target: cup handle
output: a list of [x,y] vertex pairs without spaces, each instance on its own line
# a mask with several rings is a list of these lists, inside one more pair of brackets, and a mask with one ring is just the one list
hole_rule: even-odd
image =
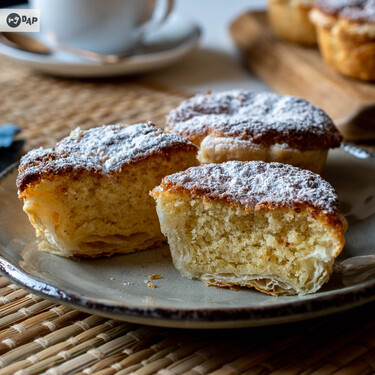
[[[144,24],[143,35],[144,35],[162,24],[168,17],[172,11],[174,6],[174,0],[157,0],[156,11],[153,16],[151,20],[145,25]],[[163,11],[158,11],[161,6]],[[164,3],[164,6],[160,5]]]

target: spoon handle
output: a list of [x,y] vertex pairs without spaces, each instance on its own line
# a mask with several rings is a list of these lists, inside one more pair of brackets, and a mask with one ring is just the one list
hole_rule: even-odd
[[88,60],[102,64],[112,64],[117,63],[130,56],[130,52],[128,55],[112,55],[108,54],[108,55],[101,54],[87,50],[65,45],[56,44],[53,48],[56,50],[64,51],[72,54],[80,56]]

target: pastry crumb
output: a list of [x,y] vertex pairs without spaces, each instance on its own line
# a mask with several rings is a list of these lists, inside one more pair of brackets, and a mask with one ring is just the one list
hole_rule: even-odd
[[156,288],[156,285],[150,282],[146,285],[150,288]]
[[69,136],[72,140],[77,140],[77,141],[82,137],[84,133],[81,129],[80,127],[75,128],[77,129],[72,130]]
[[153,274],[148,276],[149,280],[162,279],[163,277],[161,275],[157,274]]

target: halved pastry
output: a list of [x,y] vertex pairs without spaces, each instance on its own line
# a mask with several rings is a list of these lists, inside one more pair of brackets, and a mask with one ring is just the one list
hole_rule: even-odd
[[208,284],[219,286],[231,286],[254,287],[262,292],[274,295],[315,293],[330,277],[335,259],[345,244],[344,234],[347,228],[347,222],[339,213],[339,203],[337,195],[332,186],[317,174],[288,165],[276,163],[230,161],[222,164],[207,164],[165,177],[160,185],[151,192],[157,203],[157,209],[162,231],[168,239],[174,264],[184,277],[201,279]]
[[179,136],[164,132],[151,123],[126,126],[119,124],[99,127],[84,131],[78,128],[60,142],[52,149],[39,148],[31,151],[21,159],[17,182],[20,199],[24,201],[24,209],[36,231],[37,235],[48,241],[49,245],[46,249],[59,255],[68,257],[73,256],[95,257],[117,253],[128,253],[155,246],[166,239],[161,232],[155,208],[155,203],[148,192],[162,181],[162,177],[197,164],[196,157],[197,147]]
[[342,138],[332,121],[324,111],[312,105],[303,99],[291,96],[281,96],[269,92],[257,93],[245,90],[234,90],[226,92],[197,95],[181,103],[179,107],[171,111],[167,119],[167,131],[179,134],[199,146],[198,160],[202,163],[218,163],[233,160],[240,160],[244,161],[257,160],[286,163],[319,173],[323,170],[329,149],[340,146]]

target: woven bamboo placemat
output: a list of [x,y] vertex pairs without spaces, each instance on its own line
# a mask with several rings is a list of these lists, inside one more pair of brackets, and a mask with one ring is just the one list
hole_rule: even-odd
[[189,95],[154,85],[136,78],[114,78],[110,80],[72,80],[60,79],[38,74],[3,57],[0,57],[0,123],[15,123],[23,129],[20,137],[26,139],[25,151],[40,146],[52,146],[63,137],[67,136],[71,130],[78,126],[83,129],[104,124],[112,124],[120,122],[130,124],[152,120],[158,125],[163,126],[166,114]]
[[303,374],[326,375],[330,374],[351,375],[373,374],[375,370],[375,304],[326,318],[280,326],[224,331],[189,331],[142,326],[112,320],[80,312],[33,295],[11,283],[4,277],[0,275],[0,375],[23,375],[44,373],[52,375],[69,374],[89,374],[102,375],[123,374],[149,375],[153,374],[166,375],[182,374],[187,375],[228,375]]
[[[33,295],[0,276],[0,375],[11,374],[93,374],[97,375],[124,374],[196,375],[211,374],[221,375],[306,374],[324,375],[329,374],[371,374],[375,372],[375,304],[333,316],[304,322],[279,326],[226,331],[186,331],[142,326],[120,322],[80,312]],[[58,79],[37,74],[0,56],[0,123],[13,122],[22,127],[20,137],[26,139],[25,151],[38,146],[51,146],[78,125],[82,128],[118,122],[132,123],[151,120],[162,126],[165,114],[188,95],[156,86],[136,78],[88,81]]]

